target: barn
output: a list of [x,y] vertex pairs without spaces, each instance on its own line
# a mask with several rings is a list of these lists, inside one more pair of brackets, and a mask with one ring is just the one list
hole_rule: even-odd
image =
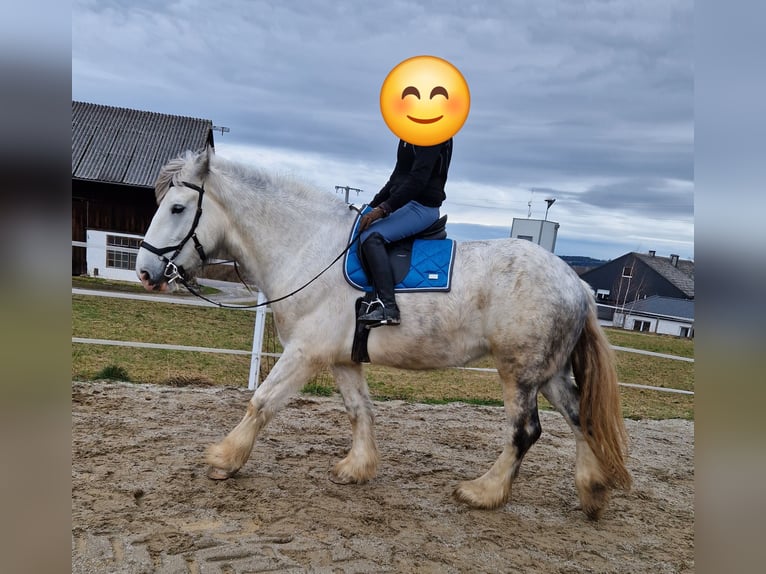
[[135,256],[141,237],[146,230],[156,209],[153,186],[160,169],[166,162],[187,150],[197,150],[214,145],[212,120],[172,115],[72,101],[72,275],[94,275],[111,278],[135,280]]

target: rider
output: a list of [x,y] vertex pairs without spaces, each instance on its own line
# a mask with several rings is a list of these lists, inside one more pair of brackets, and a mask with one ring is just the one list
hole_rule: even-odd
[[393,273],[387,256],[386,245],[423,231],[439,219],[439,208],[446,197],[444,190],[452,153],[453,140],[451,139],[433,146],[418,146],[399,140],[396,165],[388,181],[369,204],[374,209],[363,216],[359,225],[361,251],[367,272],[375,289],[376,299],[358,320],[370,327],[400,324],[400,313],[395,301]]

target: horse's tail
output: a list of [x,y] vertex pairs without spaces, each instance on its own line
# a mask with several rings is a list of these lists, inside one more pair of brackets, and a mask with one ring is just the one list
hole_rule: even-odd
[[581,428],[586,440],[599,462],[609,487],[629,489],[632,481],[625,464],[628,439],[622,415],[614,356],[608,340],[598,323],[596,307],[590,302],[586,323],[571,355],[573,373],[580,392],[579,412]]

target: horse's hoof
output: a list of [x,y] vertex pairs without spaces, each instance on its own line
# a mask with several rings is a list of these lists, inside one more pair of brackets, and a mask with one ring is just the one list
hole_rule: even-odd
[[331,470],[328,474],[328,478],[332,483],[340,485],[344,485],[357,484],[361,482],[359,480],[352,477],[345,473],[339,474]]
[[219,468],[212,466],[208,468],[207,475],[209,479],[216,480],[225,480],[231,477],[235,472],[229,472]]
[[337,476],[332,473],[328,473],[328,478],[332,483],[340,485],[347,485],[352,484],[355,482],[346,478],[342,478]]
[[510,489],[503,491],[501,488],[499,492],[492,490],[487,491],[486,486],[480,479],[472,481],[467,481],[461,482],[457,488],[453,491],[453,496],[456,500],[476,509],[489,510],[493,510],[498,508],[505,504],[510,498]]

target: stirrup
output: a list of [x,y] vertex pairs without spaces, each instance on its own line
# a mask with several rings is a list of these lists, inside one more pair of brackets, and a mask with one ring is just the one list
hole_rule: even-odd
[[398,309],[389,310],[385,306],[381,305],[380,307],[377,307],[368,313],[359,316],[358,321],[363,324],[368,328],[372,328],[387,325],[398,325],[401,323],[399,315]]

